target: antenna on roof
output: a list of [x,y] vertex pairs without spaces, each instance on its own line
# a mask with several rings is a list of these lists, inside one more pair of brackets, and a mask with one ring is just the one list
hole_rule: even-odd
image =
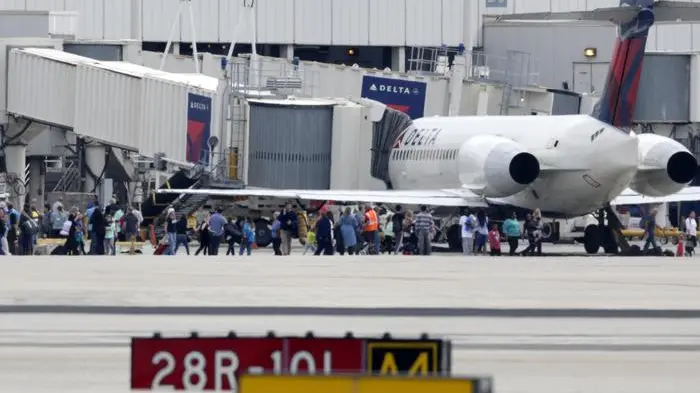
[[177,25],[183,12],[183,8],[186,4],[189,12],[190,28],[192,39],[193,56],[195,67],[195,71],[198,75],[200,72],[197,47],[196,30],[192,5],[190,0],[180,0],[177,12],[172,24],[167,43],[161,61],[159,70],[163,70],[168,55],[171,47]]

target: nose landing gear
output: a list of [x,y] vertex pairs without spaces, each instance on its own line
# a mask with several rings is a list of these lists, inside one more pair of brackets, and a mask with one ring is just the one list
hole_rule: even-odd
[[[598,215],[598,224],[592,224],[587,226],[584,231],[584,248],[588,254],[597,254],[602,245],[605,253],[610,254],[632,255],[633,249],[622,233],[623,226],[611,205],[607,204],[604,208],[599,210]],[[607,217],[607,226],[605,222]]]

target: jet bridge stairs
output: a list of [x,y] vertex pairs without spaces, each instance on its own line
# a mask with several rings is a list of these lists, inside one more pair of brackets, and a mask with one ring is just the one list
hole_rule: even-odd
[[[188,217],[207,204],[211,198],[207,195],[179,194],[161,194],[153,190],[143,202],[141,208],[144,219],[143,226],[155,224],[157,232],[161,229],[166,209],[170,207],[174,208],[178,217],[183,215]],[[180,168],[164,183],[157,190],[172,189],[199,189],[203,188],[226,189],[238,189],[243,188],[243,183],[237,180],[229,179],[218,174],[224,173],[220,170],[228,164],[224,159],[213,168],[209,169],[201,165],[196,165],[191,168]]]

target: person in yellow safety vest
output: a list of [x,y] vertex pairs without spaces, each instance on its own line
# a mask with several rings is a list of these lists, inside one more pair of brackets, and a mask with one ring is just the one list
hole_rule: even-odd
[[[41,228],[40,223],[40,214],[37,210],[36,206],[35,205],[31,205],[31,217],[34,222],[35,222],[36,226],[36,228]],[[34,245],[36,245],[38,240],[39,235],[39,231],[38,230],[33,234],[33,238],[32,240]]]
[[365,208],[364,222],[365,222],[364,228],[366,240],[370,245],[370,250],[374,250],[373,254],[379,254],[379,231],[378,233],[379,225],[378,218],[377,214],[371,206],[367,205]]

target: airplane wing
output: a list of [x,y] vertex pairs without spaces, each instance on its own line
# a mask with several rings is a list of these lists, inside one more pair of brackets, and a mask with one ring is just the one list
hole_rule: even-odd
[[651,197],[640,194],[630,189],[627,189],[610,203],[613,205],[626,205],[649,204],[672,202],[697,201],[700,200],[700,187],[687,187],[677,193],[661,197]]
[[286,200],[292,199],[311,200],[323,200],[345,202],[361,202],[440,206],[459,207],[463,206],[474,207],[487,207],[488,205],[485,199],[468,190],[458,189],[400,191],[390,190],[375,191],[365,190],[292,190],[270,189],[247,189],[224,190],[216,189],[165,189],[156,191],[160,193],[208,195],[213,196],[241,196],[274,198]]
[[[613,7],[599,8],[587,11],[559,12],[547,12],[529,13],[497,16],[495,21],[525,21],[544,20],[567,21],[577,20],[580,21],[599,21],[619,23],[624,23],[632,20],[638,14],[639,7],[623,6],[621,7]],[[700,21],[700,4],[691,2],[675,1],[656,1],[653,6],[655,23],[671,23]]]

